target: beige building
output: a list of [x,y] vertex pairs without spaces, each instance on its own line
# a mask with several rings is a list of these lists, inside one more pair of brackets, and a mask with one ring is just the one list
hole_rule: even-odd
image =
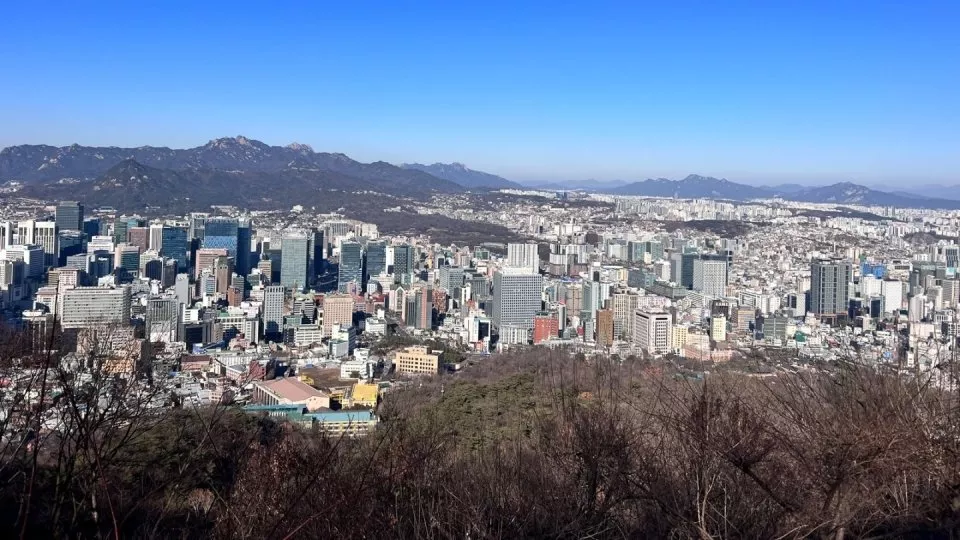
[[420,374],[435,374],[438,372],[441,354],[440,351],[430,351],[426,346],[410,346],[401,351],[397,352],[394,362],[397,373]]
[[325,296],[323,302],[322,325],[324,337],[330,337],[332,333],[332,329],[335,324],[348,327],[353,325],[353,316],[355,305],[355,300],[350,294],[331,294]]

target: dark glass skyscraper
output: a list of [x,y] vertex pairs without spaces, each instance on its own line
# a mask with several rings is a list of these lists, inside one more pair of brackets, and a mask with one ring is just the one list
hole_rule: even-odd
[[75,201],[61,201],[56,208],[56,217],[55,219],[57,227],[62,231],[83,231],[84,209],[83,205]]
[[341,292],[347,290],[347,285],[352,282],[357,284],[359,287],[363,287],[363,258],[362,247],[358,242],[350,241],[345,241],[341,244],[338,281],[338,288]]
[[324,271],[324,267],[326,248],[325,244],[326,240],[322,229],[314,229],[312,233],[311,246],[312,251],[311,258],[311,263],[312,277],[320,276]]
[[408,245],[399,245],[394,247],[394,262],[393,273],[395,277],[395,282],[406,285],[411,283],[411,275],[415,267],[414,248]]
[[377,276],[383,273],[387,270],[386,265],[386,242],[369,242],[367,246],[365,257],[366,257],[366,277],[365,281],[369,281],[369,277]]
[[236,270],[240,275],[245,276],[251,271],[252,267],[252,232],[249,220],[240,220],[238,223],[237,236],[237,250],[235,258],[235,264]]
[[161,235],[162,239],[161,244],[161,255],[176,261],[177,267],[182,269],[187,267],[188,239],[188,230],[182,227],[170,226],[165,225],[162,230]]

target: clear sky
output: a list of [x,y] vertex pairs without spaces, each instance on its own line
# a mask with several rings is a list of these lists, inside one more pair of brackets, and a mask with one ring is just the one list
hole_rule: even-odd
[[363,161],[456,161],[517,180],[630,179],[696,173],[755,183],[793,181],[812,183],[852,180],[873,185],[900,181],[960,183],[960,1],[801,1],[517,2],[258,2],[6,2],[0,11],[0,147],[26,143],[194,147],[212,138],[242,134],[271,144],[308,143],[318,150],[343,152]]

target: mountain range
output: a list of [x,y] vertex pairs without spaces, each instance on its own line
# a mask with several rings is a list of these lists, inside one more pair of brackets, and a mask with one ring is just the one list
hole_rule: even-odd
[[454,182],[466,188],[513,189],[523,189],[522,185],[493,174],[467,168],[464,164],[455,162],[450,164],[436,163],[429,165],[425,165],[417,163],[401,164],[402,168],[422,171],[437,177]]
[[[350,199],[349,193],[368,192],[407,197],[420,197],[434,194],[525,187],[519,183],[490,173],[470,169],[461,163],[423,165],[417,163],[394,165],[386,162],[360,163],[341,153],[316,152],[308,145],[295,143],[285,146],[273,146],[241,136],[215,139],[202,146],[185,149],[145,146],[136,148],[32,145],[13,146],[0,150],[0,183],[17,182],[17,194],[49,200],[78,199],[93,205],[109,205],[124,210],[136,210],[145,206],[159,206],[173,209],[202,208],[218,204],[257,207],[288,207],[296,204],[329,206]],[[691,175],[679,180],[660,178],[635,182],[613,181],[590,181],[538,184],[537,189],[570,189],[574,185],[587,191],[617,195],[740,200],[777,197],[800,202],[953,209],[960,209],[960,202],[940,193],[951,193],[952,189],[937,190],[938,197],[921,196],[903,191],[889,192],[847,182],[817,187],[788,184],[777,186],[754,186],[711,177]]]

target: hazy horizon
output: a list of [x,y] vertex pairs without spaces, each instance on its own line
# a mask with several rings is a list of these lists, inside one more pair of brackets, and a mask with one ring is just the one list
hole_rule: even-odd
[[681,178],[692,173],[756,185],[791,183],[816,185],[847,181],[875,186],[960,183],[960,100],[959,35],[953,27],[960,4],[844,6],[822,1],[793,5],[636,5],[632,3],[562,6],[553,3],[401,6],[299,5],[265,6],[207,3],[176,7],[63,4],[54,9],[31,3],[10,5],[0,23],[0,69],[9,76],[0,93],[8,107],[0,147],[24,144],[193,147],[217,137],[239,134],[281,146],[296,141],[363,161],[459,163],[523,183]]

